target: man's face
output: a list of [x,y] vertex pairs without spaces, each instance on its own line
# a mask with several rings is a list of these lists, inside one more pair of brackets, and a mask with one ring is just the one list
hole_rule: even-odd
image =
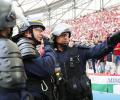
[[70,40],[69,33],[62,33],[61,35],[56,38],[57,45],[58,44],[68,45]]
[[11,28],[9,27],[5,28],[3,29],[5,30],[0,31],[0,37],[10,38],[10,37],[12,33],[11,32]]
[[43,38],[43,32],[42,28],[38,27],[37,28],[33,28],[34,39],[35,38],[38,42],[42,42],[41,41]]

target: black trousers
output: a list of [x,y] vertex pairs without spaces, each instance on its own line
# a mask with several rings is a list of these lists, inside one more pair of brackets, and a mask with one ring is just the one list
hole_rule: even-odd
[[65,84],[60,84],[62,85],[58,87],[58,92],[59,96],[58,100],[93,100],[92,88],[89,92],[89,93],[86,94],[84,91],[80,93],[82,94],[78,95],[79,94],[76,95],[70,92],[72,91],[70,89],[69,91],[65,89],[67,88],[63,85]]

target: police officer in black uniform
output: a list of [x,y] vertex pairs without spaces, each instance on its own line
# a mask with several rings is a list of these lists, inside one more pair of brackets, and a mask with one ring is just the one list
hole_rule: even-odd
[[100,44],[90,48],[89,47],[77,46],[70,47],[68,46],[70,39],[72,33],[70,29],[70,26],[64,23],[60,23],[62,24],[59,24],[53,29],[52,34],[52,38],[54,47],[57,55],[57,59],[60,67],[61,67],[61,72],[63,77],[58,87],[59,96],[59,100],[93,100],[91,85],[91,82],[89,78],[87,77],[86,72],[86,61],[89,59],[93,58],[97,59],[102,57],[109,53],[111,51],[112,51],[115,46],[119,41],[120,43],[120,32],[118,32],[113,35],[106,40]]
[[15,43],[10,40],[10,38],[12,34],[12,29],[16,22],[16,18],[15,13],[11,10],[12,4],[11,0],[0,0],[0,33],[0,100],[29,100],[26,93],[27,93],[25,89],[26,75],[25,73],[22,59],[21,54],[18,47]]
[[52,92],[53,88],[51,80],[51,75],[53,74],[55,65],[55,53],[53,49],[48,45],[46,45],[42,47],[42,51],[38,48],[42,45],[44,45],[43,37],[43,31],[45,30],[45,26],[40,22],[42,21],[33,20],[35,21],[29,21],[30,26],[27,26],[23,24],[20,28],[21,33],[13,37],[13,40],[16,41],[17,45],[18,45],[22,55],[24,63],[26,73],[27,73],[28,80],[27,81],[27,90],[33,95],[35,100],[54,100],[53,94]]

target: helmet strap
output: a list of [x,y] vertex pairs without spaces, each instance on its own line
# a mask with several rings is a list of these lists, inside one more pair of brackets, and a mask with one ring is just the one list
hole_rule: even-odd
[[[68,44],[58,44],[56,41],[56,36],[54,34],[53,39],[53,46],[54,48],[59,49],[60,46],[64,51],[67,50],[68,46],[69,48]],[[58,50],[58,51],[59,51],[60,50]]]
[[41,43],[39,42],[35,39],[35,37],[33,32],[33,28],[30,28],[29,32],[31,33],[32,39],[35,43],[35,45],[37,45]]
[[68,49],[68,45],[66,44],[56,44],[56,49],[59,51],[66,51]]

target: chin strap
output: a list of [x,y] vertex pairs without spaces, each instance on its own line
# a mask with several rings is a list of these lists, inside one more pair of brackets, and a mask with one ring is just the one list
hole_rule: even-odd
[[61,44],[63,45],[59,45],[63,48],[64,51],[67,50],[68,46],[67,44]]
[[30,28],[29,32],[31,33],[32,39],[35,43],[35,45],[42,44],[36,40],[33,32],[33,28]]

